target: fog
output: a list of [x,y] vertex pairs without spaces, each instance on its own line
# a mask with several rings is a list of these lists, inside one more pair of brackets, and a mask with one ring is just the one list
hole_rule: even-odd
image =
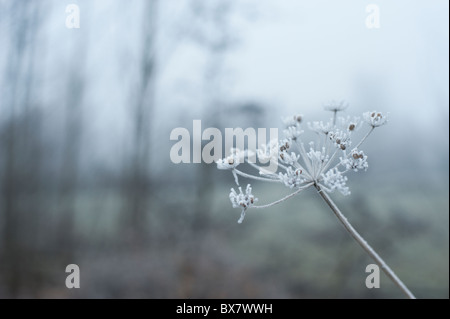
[[[378,1],[380,28],[367,27],[367,3],[355,0],[327,1],[130,0],[62,1],[1,0],[0,13],[0,297],[89,298],[95,297],[144,298],[397,298],[402,296],[386,278],[382,278],[382,289],[370,290],[364,286],[365,267],[370,261],[312,191],[276,208],[254,214],[240,226],[236,222],[239,214],[228,201],[229,188],[234,187],[232,175],[216,169],[215,164],[173,163],[170,158],[170,131],[181,126],[192,132],[193,120],[202,120],[202,128],[282,128],[281,116],[301,113],[306,121],[327,120],[330,116],[322,106],[332,100],[345,100],[349,105],[344,115],[357,115],[374,110],[389,113],[389,123],[374,132],[364,147],[370,163],[369,171],[348,178],[352,196],[332,195],[349,218],[421,298],[448,298],[449,80],[448,1]],[[79,264],[84,288],[68,290],[64,285],[66,264]],[[284,193],[283,187],[254,183],[254,189],[266,202]],[[69,28],[67,5],[73,3],[79,7],[80,28]]]

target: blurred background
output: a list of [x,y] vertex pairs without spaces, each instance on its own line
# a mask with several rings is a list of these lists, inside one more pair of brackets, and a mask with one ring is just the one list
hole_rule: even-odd
[[[190,0],[98,0],[94,1],[0,0],[0,298],[404,298],[400,291],[382,273],[380,289],[367,289],[365,267],[372,261],[346,232],[313,189],[273,208],[249,212],[243,224],[236,224],[241,211],[233,209],[227,196],[234,183],[231,173],[217,170],[214,164],[173,164],[169,159],[171,130],[183,126],[192,133],[192,120],[201,118],[203,127],[281,127],[280,117],[300,112],[307,120],[325,120],[330,116],[321,109],[327,101],[345,99],[350,105],[345,114],[358,115],[367,110],[390,112],[390,123],[375,131],[363,148],[371,165],[367,172],[348,176],[352,196],[331,195],[345,215],[419,298],[449,298],[449,58],[448,0],[346,1]],[[282,186],[252,183],[254,194],[265,204],[290,192]],[[65,266],[74,263],[81,267],[81,289],[66,289]],[[80,28],[66,28],[66,6],[73,3],[80,8]],[[379,6],[380,28],[366,27],[366,6],[371,3]]]

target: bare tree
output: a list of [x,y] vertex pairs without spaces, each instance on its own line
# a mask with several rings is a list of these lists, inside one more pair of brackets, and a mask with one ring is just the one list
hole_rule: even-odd
[[137,87],[132,89],[133,95],[131,112],[132,120],[132,130],[131,151],[130,158],[126,158],[125,169],[126,174],[125,181],[125,201],[124,214],[127,231],[134,239],[138,239],[142,237],[148,229],[145,227],[148,208],[148,198],[151,187],[151,178],[148,170],[150,142],[149,136],[152,123],[151,119],[155,102],[154,95],[155,91],[156,46],[158,0],[150,0],[145,2],[143,13],[142,45],[140,54],[139,73],[139,77]]
[[62,157],[59,175],[58,190],[58,230],[56,234],[59,244],[63,251],[66,258],[70,258],[75,247],[74,236],[74,224],[76,199],[78,194],[79,164],[79,157],[81,145],[81,133],[83,130],[83,111],[82,107],[85,88],[84,69],[84,56],[78,56],[75,60],[74,64],[70,66],[70,70],[67,81],[67,90],[65,99],[64,132],[62,147]]
[[[5,277],[6,289],[11,296],[16,296],[21,293],[21,288],[27,280],[26,276],[31,273],[24,269],[24,259],[31,260],[36,259],[36,240],[39,230],[37,225],[41,207],[39,187],[41,181],[40,170],[41,159],[40,122],[40,117],[33,99],[35,92],[34,88],[36,59],[35,52],[37,37],[41,20],[41,5],[31,0],[16,2],[2,3],[2,10],[9,19],[14,19],[14,23],[10,23],[7,62],[7,68],[3,79],[8,86],[8,94],[4,98],[1,113],[5,115],[7,120],[3,119],[5,124],[1,132],[2,137],[3,177],[0,183],[1,197],[0,214],[3,218],[2,243],[2,252],[1,256],[3,272]],[[35,288],[34,284],[28,284],[28,290]]]
[[[223,109],[229,101],[224,92],[225,57],[236,44],[236,39],[233,35],[230,20],[235,8],[233,1],[221,0],[210,2],[205,2],[196,0],[192,2],[192,8],[194,15],[200,23],[200,28],[192,31],[191,38],[206,52],[207,60],[206,66],[203,72],[204,82],[203,96],[204,118],[215,127],[221,127],[221,118]],[[198,170],[198,180],[197,195],[199,204],[192,219],[193,223],[193,229],[199,230],[208,228],[211,203],[211,196],[207,195],[214,187],[212,170],[215,169],[214,165],[202,165]],[[195,234],[201,234],[203,231],[196,231]]]

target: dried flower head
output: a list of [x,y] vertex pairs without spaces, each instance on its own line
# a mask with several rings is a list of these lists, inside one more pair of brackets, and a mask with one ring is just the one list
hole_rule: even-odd
[[258,199],[253,196],[251,192],[252,192],[252,189],[250,184],[248,184],[245,193],[243,193],[241,187],[237,188],[239,189],[239,195],[232,187],[229,197],[232,204],[233,208],[241,208],[241,216],[238,222],[238,223],[242,223],[245,217],[245,213],[247,209],[253,205]]
[[365,152],[355,149],[354,148],[351,152],[349,157],[344,158],[340,158],[342,162],[345,166],[347,170],[353,169],[356,172],[363,169],[366,170],[368,169],[367,156],[363,153]]
[[[364,121],[370,124],[371,128],[350,152],[349,150],[355,135],[362,124],[358,117],[337,117],[336,113],[348,107],[344,101],[338,103],[332,102],[325,108],[335,112],[334,117],[327,122],[319,121],[308,122],[307,126],[311,131],[318,133],[316,141],[311,141],[307,144],[309,148],[307,152],[303,139],[304,133],[303,124],[303,116],[297,115],[282,119],[287,128],[283,131],[284,136],[280,141],[272,140],[258,149],[258,158],[263,161],[272,160],[278,160],[278,167],[276,172],[269,172],[262,167],[254,163],[249,163],[245,156],[247,151],[232,150],[231,155],[217,162],[218,169],[230,169],[235,177],[235,181],[238,185],[238,176],[263,181],[279,183],[295,191],[286,197],[269,204],[261,206],[253,205],[256,200],[251,193],[252,189],[249,184],[244,194],[239,187],[239,194],[233,190],[230,194],[230,199],[234,207],[242,208],[240,223],[243,219],[247,209],[268,207],[279,203],[299,193],[306,188],[313,186],[319,187],[322,191],[330,193],[337,190],[344,195],[350,195],[350,190],[346,184],[348,180],[347,173],[351,171],[357,172],[368,168],[367,156],[359,148],[364,141],[371,133],[373,129],[386,123],[388,117],[380,112],[368,112],[363,114]],[[242,172],[238,169],[238,165],[246,162],[259,172],[254,175]]]
[[317,121],[313,121],[315,122],[309,122],[307,123],[308,127],[310,130],[320,134],[323,134],[328,135],[328,133],[332,130],[334,126],[332,122],[331,121],[329,122]]
[[299,125],[302,121],[303,119],[303,115],[298,114],[296,115],[290,116],[282,118],[282,120],[283,124],[287,127]]
[[333,100],[326,104],[324,104],[324,109],[328,111],[337,112],[342,111],[348,108],[349,104],[344,100],[338,102]]
[[380,112],[374,111],[370,111],[372,112],[367,112],[363,114],[363,117],[366,122],[373,127],[378,127],[387,123],[388,119],[388,115],[386,113],[386,115]]

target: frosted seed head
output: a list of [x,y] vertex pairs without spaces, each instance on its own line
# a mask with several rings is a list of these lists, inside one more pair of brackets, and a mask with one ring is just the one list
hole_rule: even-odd
[[296,163],[300,157],[300,156],[294,153],[295,152],[288,153],[285,151],[284,151],[279,154],[282,163],[289,165],[294,165],[294,163]]
[[362,150],[353,149],[350,154],[351,156],[344,158],[340,158],[341,162],[341,164],[345,166],[347,170],[353,169],[356,172],[363,169],[367,171],[368,167],[367,157]]
[[250,184],[248,184],[244,194],[241,187],[238,188],[239,192],[238,194],[234,189],[231,189],[231,191],[229,195],[230,200],[234,209],[240,207],[241,209],[241,216],[238,222],[238,223],[242,223],[244,219],[246,210],[252,206],[258,199],[254,197],[252,193],[252,189]]
[[351,145],[350,133],[339,129],[337,129],[334,131],[329,133],[329,139],[334,142],[335,146],[341,149],[342,150],[346,150],[347,146]]
[[386,124],[388,121],[388,114],[384,114],[381,112],[373,111],[371,112],[367,112],[363,114],[364,121],[366,122],[374,128]]
[[344,101],[346,100],[343,100],[338,102],[333,100],[333,101],[330,102],[324,105],[324,109],[328,111],[337,112],[345,110],[347,107],[348,109],[349,104]]
[[321,178],[322,178],[323,182],[328,189],[333,193],[336,189],[340,192],[345,196],[349,195],[350,193],[349,189],[346,185],[347,177],[342,175],[342,173],[336,168],[334,168],[329,170],[326,174],[322,174]]
[[283,116],[282,121],[286,128],[287,127],[297,126],[298,127],[300,123],[301,123],[303,119],[303,115],[297,114],[298,115],[287,116],[289,117],[284,117]]
[[[245,178],[254,178],[261,181],[280,182],[291,189],[300,187],[299,191],[313,184],[320,185],[325,192],[332,192],[337,190],[344,195],[350,195],[349,189],[346,185],[347,177],[343,175],[350,170],[358,171],[368,169],[367,157],[364,152],[355,148],[351,149],[353,133],[359,130],[362,122],[367,122],[372,128],[384,125],[387,121],[388,114],[376,111],[363,113],[363,121],[357,117],[350,116],[340,117],[334,114],[332,119],[324,122],[320,121],[308,122],[307,127],[313,131],[319,133],[315,140],[302,140],[300,136],[303,132],[300,127],[304,117],[300,115],[292,115],[284,119],[287,128],[283,131],[284,136],[281,140],[275,139],[257,149],[258,158],[260,162],[272,160],[280,164],[281,172],[265,170],[264,166],[250,165],[260,173],[255,175],[248,174],[234,169],[237,165],[245,163],[245,157],[250,155],[250,150],[239,151],[233,148],[229,156],[216,162],[219,169],[227,169],[231,171],[238,185],[238,173]],[[239,208],[241,212],[239,223],[243,221],[247,210],[253,206],[258,199],[253,196],[250,184],[244,191],[240,187],[236,190],[231,189],[229,197],[234,208]],[[335,112],[345,109],[348,105],[343,102],[328,104],[328,110]],[[309,152],[304,148],[309,144]],[[301,157],[290,150],[300,153]],[[339,153],[343,157],[335,156]]]
[[288,167],[285,174],[280,172],[278,176],[281,181],[288,187],[292,189],[292,188],[301,186],[306,180],[301,175],[301,170],[297,169],[295,172],[291,167]]
[[329,132],[333,129],[333,125],[331,121],[325,123],[322,121],[315,121],[313,122],[308,122],[307,125],[309,129],[317,133],[322,134],[328,135]]

